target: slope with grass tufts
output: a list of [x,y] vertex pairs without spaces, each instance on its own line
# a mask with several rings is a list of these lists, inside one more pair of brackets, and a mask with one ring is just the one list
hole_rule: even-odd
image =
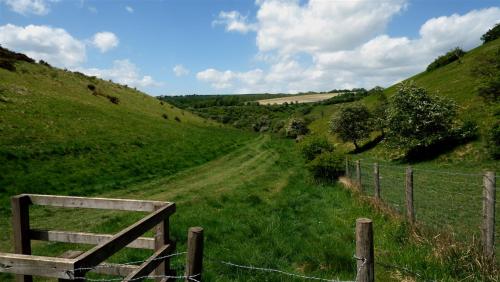
[[184,169],[204,163],[239,147],[254,136],[205,120],[129,87],[71,72],[32,62],[14,60],[15,71],[0,68],[0,171],[0,202],[2,209],[6,210],[8,196],[20,193],[42,193],[84,195],[97,194],[110,189],[118,189],[131,183],[155,177],[169,175]]

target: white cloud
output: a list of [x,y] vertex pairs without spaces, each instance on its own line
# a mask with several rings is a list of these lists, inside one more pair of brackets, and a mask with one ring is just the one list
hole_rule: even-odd
[[256,44],[260,52],[255,57],[268,65],[267,71],[261,71],[259,83],[248,83],[239,77],[245,73],[232,70],[221,71],[214,69],[209,69],[197,75],[199,80],[211,83],[214,88],[222,88],[229,92],[263,92],[323,91],[335,88],[370,87],[377,85],[387,86],[421,71],[436,57],[457,46],[467,50],[480,45],[480,36],[500,20],[500,7],[471,11],[463,15],[457,14],[430,19],[422,25],[417,38],[399,37],[390,37],[384,33],[391,16],[405,9],[406,2],[402,0],[374,1],[329,1],[313,0],[301,5],[298,1],[258,0]]
[[114,81],[119,83],[137,87],[141,88],[150,87],[158,87],[163,85],[163,84],[154,80],[151,76],[147,75],[141,75],[136,65],[131,62],[127,59],[122,60],[115,60],[112,67],[107,69],[91,68],[78,68],[78,70],[88,75],[92,76],[96,76],[105,79],[110,79]]
[[190,71],[185,67],[182,65],[177,65],[172,69],[174,73],[177,77],[188,75]]
[[366,40],[384,31],[391,18],[405,7],[406,0],[362,1],[335,1],[311,0],[307,3],[302,5],[297,1],[267,0],[269,1],[260,1],[260,7],[257,14],[258,23],[257,40],[257,45],[260,51],[270,51],[275,50],[282,54],[291,55],[300,52],[334,51],[352,48],[362,43]]
[[126,11],[130,13],[134,13],[134,9],[130,6],[125,6]]
[[68,67],[77,65],[85,61],[86,57],[86,51],[85,44],[79,40],[73,37],[67,32],[64,29],[41,25],[29,25],[25,27],[8,24],[0,27],[0,44],[5,47],[20,52],[22,52],[35,59],[42,59],[57,66]]
[[94,35],[92,39],[92,43],[95,47],[99,49],[101,53],[104,53],[118,46],[119,44],[119,40],[117,36],[114,33],[105,31],[103,32],[99,32]]
[[247,22],[247,17],[242,15],[237,11],[228,11],[230,12],[221,11],[218,16],[218,19],[213,21],[211,25],[225,25],[225,30],[231,32],[235,32],[246,33],[250,31],[255,31],[257,27],[255,24],[251,24]]
[[48,2],[57,2],[60,0],[0,0],[0,3],[5,3],[13,11],[20,14],[25,15],[33,14],[36,15],[44,15],[48,14],[50,10]]
[[229,70],[225,71],[220,71],[213,69],[207,69],[197,73],[196,76],[198,80],[210,83],[213,88],[220,89],[228,89],[233,87],[238,84],[249,86],[255,86],[262,81],[263,77],[263,71],[260,69],[256,69],[246,72],[233,72]]

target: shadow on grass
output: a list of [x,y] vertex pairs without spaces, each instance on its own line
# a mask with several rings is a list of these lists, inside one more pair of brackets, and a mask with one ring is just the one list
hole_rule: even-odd
[[473,141],[477,139],[477,136],[473,136],[475,137],[465,139],[449,138],[446,139],[426,147],[418,147],[410,150],[404,157],[399,160],[410,164],[415,163],[434,160],[440,156],[451,152],[459,146],[466,144]]
[[355,154],[362,153],[371,149],[372,149],[378,145],[385,137],[383,134],[381,135],[380,135],[359,147],[360,148],[354,149],[355,150],[349,152],[348,154]]

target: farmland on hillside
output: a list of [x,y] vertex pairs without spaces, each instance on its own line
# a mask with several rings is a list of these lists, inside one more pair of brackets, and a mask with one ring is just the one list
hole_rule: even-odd
[[287,103],[287,104],[298,103],[313,103],[323,101],[339,95],[342,95],[342,93],[326,93],[324,94],[320,94],[298,95],[294,95],[287,97],[276,98],[260,100],[257,100],[258,103],[262,105],[281,105]]

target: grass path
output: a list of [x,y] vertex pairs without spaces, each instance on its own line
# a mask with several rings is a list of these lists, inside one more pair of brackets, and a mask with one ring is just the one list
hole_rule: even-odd
[[[186,232],[190,226],[203,226],[206,233],[205,268],[204,275],[205,281],[295,281],[289,277],[236,269],[220,263],[220,261],[278,269],[285,271],[330,279],[352,280],[355,275],[354,248],[354,233],[355,219],[359,217],[370,217],[375,221],[376,255],[382,261],[411,269],[430,279],[450,279],[450,270],[444,267],[434,258],[428,245],[414,243],[409,240],[407,231],[397,220],[380,214],[360,202],[338,185],[329,186],[317,185],[311,182],[301,159],[295,151],[291,141],[261,136],[227,155],[205,164],[179,173],[173,176],[158,179],[111,192],[99,196],[174,201],[179,208],[171,220],[172,236],[178,243],[178,251],[185,250]],[[34,208],[32,215],[32,225],[38,228],[49,228],[108,233],[113,233],[134,222],[143,215],[138,213],[47,208]],[[51,243],[35,243],[33,253],[41,255],[56,255],[69,248],[69,244]],[[397,270],[377,266],[377,278],[381,281],[399,281],[410,276]],[[151,252],[132,250],[126,250],[114,255],[113,260],[122,262],[144,259]],[[174,267],[182,273],[184,256],[173,260]],[[2,239],[1,250],[9,250],[10,244]],[[71,249],[85,249],[89,246],[72,245]],[[0,276],[1,281],[9,281],[8,277]]]

